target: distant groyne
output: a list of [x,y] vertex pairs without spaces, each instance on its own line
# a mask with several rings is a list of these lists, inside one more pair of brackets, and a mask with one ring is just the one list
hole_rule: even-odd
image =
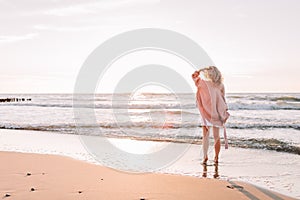
[[18,102],[27,101],[31,101],[31,98],[0,98],[0,102]]

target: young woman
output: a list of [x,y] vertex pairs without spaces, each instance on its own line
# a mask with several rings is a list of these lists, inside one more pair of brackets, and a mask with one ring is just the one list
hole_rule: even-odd
[[203,138],[203,164],[206,164],[208,160],[209,136],[209,131],[210,127],[212,127],[215,144],[214,143],[215,151],[215,155],[214,162],[218,163],[219,154],[221,145],[220,142],[219,129],[224,127],[225,148],[228,148],[228,146],[225,127],[225,123],[229,116],[227,105],[225,99],[225,91],[224,86],[222,82],[222,75],[216,66],[210,66],[209,67],[198,70],[200,71],[195,71],[192,76],[193,79],[197,88],[197,92],[196,96],[197,102],[197,106],[200,112],[202,120]]

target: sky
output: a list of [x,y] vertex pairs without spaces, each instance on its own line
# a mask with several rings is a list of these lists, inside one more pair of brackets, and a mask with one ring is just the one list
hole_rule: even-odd
[[[105,41],[123,32],[141,28],[159,28],[172,30],[187,36],[200,45],[207,53],[223,74],[225,87],[227,92],[300,92],[300,60],[299,56],[300,48],[300,1],[294,0],[151,0],[0,0],[0,93],[72,93],[77,76],[82,65],[91,52]],[[148,51],[136,53],[123,58],[112,65],[112,69],[122,67],[123,71],[116,70],[104,75],[97,88],[97,92],[112,92],[118,81],[131,67],[151,63],[170,65],[191,83],[190,75],[194,71],[190,68],[186,68],[186,64],[173,56],[165,53]]]

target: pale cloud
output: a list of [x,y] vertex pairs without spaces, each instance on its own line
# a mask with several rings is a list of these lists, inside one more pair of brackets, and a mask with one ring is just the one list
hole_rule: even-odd
[[69,16],[87,14],[97,14],[97,11],[113,10],[114,9],[122,8],[134,5],[134,6],[139,5],[144,5],[155,4],[160,2],[160,0],[142,0],[144,1],[138,0],[111,0],[109,1],[104,1],[90,2],[83,4],[79,4],[60,8],[56,8],[48,10],[43,12],[43,14],[47,15],[60,16]]
[[95,14],[96,12],[90,9],[82,7],[83,6],[72,6],[68,7],[62,8],[57,8],[46,11],[43,13],[46,15],[61,16],[61,17],[65,16],[69,16],[81,14]]
[[76,16],[99,15],[101,12],[115,10],[113,9],[128,8],[138,6],[147,6],[156,4],[160,2],[160,0],[100,0],[102,1],[94,0],[74,0],[70,1],[68,0],[50,0],[46,1],[40,0],[30,0],[26,1],[14,0],[0,0],[0,19],[1,15],[6,16],[19,16],[23,17],[30,16],[54,16],[61,17]]
[[250,79],[254,77],[254,76],[246,74],[232,74],[227,76],[230,76],[228,77],[236,78],[240,78],[245,79],[243,78]]
[[106,29],[111,28],[116,28],[121,26],[117,25],[100,25],[102,26],[97,25],[93,25],[85,26],[87,25],[77,26],[64,26],[48,25],[38,24],[40,25],[35,25],[32,27],[38,31],[48,31],[65,32],[72,32],[89,31],[94,31]]
[[[99,30],[107,28],[111,28],[114,26],[112,25],[103,25],[99,26],[95,25],[85,26],[60,26],[44,25],[40,24],[42,25],[34,25],[33,28],[37,30],[44,31],[49,31],[66,32],[71,32],[84,31],[88,31]],[[116,25],[115,27],[117,27]]]
[[236,17],[243,18],[247,18],[249,16],[247,14],[243,13],[239,13],[235,14]]
[[260,57],[253,58],[248,58],[244,56],[243,58],[234,57],[228,58],[228,57],[221,59],[224,61],[232,63],[268,63],[270,60],[267,58],[258,58]]
[[0,35],[0,43],[11,43],[20,41],[25,40],[29,40],[34,38],[38,36],[40,34],[36,33],[28,33],[30,34],[20,35]]

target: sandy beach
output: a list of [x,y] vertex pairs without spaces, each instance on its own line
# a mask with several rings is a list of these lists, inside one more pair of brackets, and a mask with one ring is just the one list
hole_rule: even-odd
[[131,174],[121,172],[111,169],[62,156],[23,153],[7,152],[0,152],[0,180],[0,190],[2,198],[13,199],[85,199],[250,199],[292,199],[279,194],[260,189],[254,186],[239,182],[231,182],[211,179],[191,177],[176,175],[154,174],[147,173],[143,174]]

